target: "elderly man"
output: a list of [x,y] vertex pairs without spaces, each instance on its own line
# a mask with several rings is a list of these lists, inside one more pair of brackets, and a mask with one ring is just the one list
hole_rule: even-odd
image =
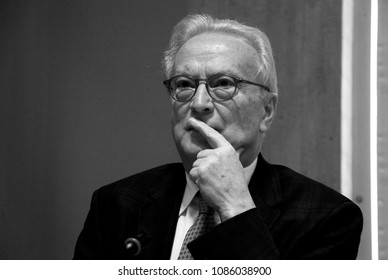
[[238,259],[356,259],[362,226],[362,214],[356,205],[332,189],[305,177],[285,167],[268,164],[260,153],[264,136],[273,121],[277,102],[277,79],[271,47],[267,37],[259,30],[231,20],[219,20],[206,15],[195,15],[184,18],[175,28],[164,61],[167,79],[164,83],[171,97],[172,111],[172,134],[183,164],[169,164],[134,175],[102,188],[94,193],[90,211],[77,243],[74,259]]

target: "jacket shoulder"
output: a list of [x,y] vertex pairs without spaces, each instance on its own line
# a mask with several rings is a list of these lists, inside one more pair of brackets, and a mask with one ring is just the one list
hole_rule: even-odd
[[168,189],[173,186],[171,185],[178,181],[184,180],[185,176],[185,172],[182,163],[171,163],[149,169],[130,176],[126,177],[97,189],[94,194],[94,196],[105,197],[105,198],[123,196],[140,197],[148,194],[149,191],[154,191],[158,192],[158,190],[162,191],[164,185]]
[[340,204],[346,203],[353,204],[353,202],[349,199],[340,193],[336,190],[322,183],[310,178],[291,169],[287,167],[280,165],[271,165],[276,171],[283,195],[286,200],[291,199],[296,199],[296,196],[305,201],[309,201],[314,202],[319,204],[323,204],[330,208]]

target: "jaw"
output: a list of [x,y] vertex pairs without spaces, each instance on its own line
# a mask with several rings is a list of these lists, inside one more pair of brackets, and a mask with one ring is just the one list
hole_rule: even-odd
[[192,168],[193,163],[197,160],[197,155],[202,149],[203,148],[197,147],[192,147],[188,148],[188,147],[183,145],[182,143],[179,143],[175,142],[178,153],[179,154],[185,169],[188,174]]
[[[193,164],[197,159],[197,154],[201,151],[205,149],[212,149],[204,139],[202,140],[206,142],[198,141],[190,137],[183,137],[178,139],[174,138],[177,150],[180,156],[186,172],[190,172]],[[259,141],[255,142],[254,145],[250,145],[246,146],[242,145],[241,147],[236,149],[236,151],[239,155],[240,161],[243,167],[250,165],[257,157],[261,151],[261,144],[262,136],[259,136]]]
[[257,158],[261,151],[261,149],[263,138],[263,134],[259,133],[256,140],[249,145],[247,145],[243,148],[239,149],[242,150],[239,152],[240,156],[240,162],[242,163],[243,167],[245,167],[249,165]]

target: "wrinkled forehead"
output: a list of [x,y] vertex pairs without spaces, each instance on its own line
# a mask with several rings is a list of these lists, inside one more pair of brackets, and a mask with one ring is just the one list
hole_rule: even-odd
[[205,33],[195,36],[190,39],[181,47],[176,56],[174,66],[174,72],[176,73],[202,71],[206,70],[212,72],[223,72],[236,71],[243,74],[246,79],[248,75],[251,79],[257,72],[257,63],[258,59],[257,54],[254,48],[244,40],[238,37],[232,35],[220,33]]

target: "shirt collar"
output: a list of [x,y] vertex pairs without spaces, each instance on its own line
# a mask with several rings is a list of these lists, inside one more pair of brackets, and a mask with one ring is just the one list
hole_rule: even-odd
[[[186,171],[185,176],[186,174],[186,186],[181,205],[179,212],[179,216],[187,209],[199,189],[197,185],[192,181],[190,176],[189,176]],[[244,168],[244,173],[247,183],[248,185],[250,181],[256,167],[257,163],[257,158],[255,158],[255,160],[248,166]]]

